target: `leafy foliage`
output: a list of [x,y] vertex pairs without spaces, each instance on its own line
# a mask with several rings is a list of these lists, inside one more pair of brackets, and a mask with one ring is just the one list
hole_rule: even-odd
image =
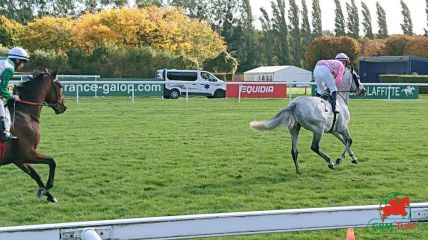
[[402,7],[403,21],[403,22],[404,23],[400,24],[404,34],[409,35],[413,35],[413,26],[411,18],[411,14],[409,9],[403,0],[400,1]]
[[373,31],[372,28],[372,20],[370,12],[367,6],[364,2],[361,2],[362,6],[362,10],[363,20],[362,24],[364,29],[365,36],[370,39],[373,39],[374,37]]
[[319,2],[319,0],[313,0],[312,5],[312,18],[313,34],[315,37],[319,37],[322,36],[322,27],[321,14],[321,10]]
[[214,32],[206,22],[188,18],[185,14],[183,10],[174,8],[170,9],[151,7],[142,9],[132,8],[122,8],[118,10],[109,10],[94,14],[85,14],[76,22],[73,28],[73,33],[75,41],[78,47],[90,53],[95,49],[113,45],[129,47],[149,46],[161,49],[178,54],[185,54],[195,62],[200,65],[208,58],[213,58],[226,48],[220,36]]
[[378,33],[378,38],[382,38],[381,39],[388,37],[388,30],[386,20],[386,14],[383,8],[378,1],[377,3],[376,1],[377,15],[377,20],[379,28]]
[[4,45],[5,46],[13,46],[18,44],[19,36],[23,30],[24,28],[22,25],[15,21],[9,19],[4,16],[0,15],[0,44]]
[[25,47],[30,51],[34,51],[39,49],[47,51],[52,51],[61,53],[65,53],[73,44],[72,40],[73,38],[72,33],[72,29],[73,21],[68,18],[64,18],[45,17],[34,20],[27,25],[23,33],[22,42]]
[[361,47],[359,42],[352,38],[348,37],[321,37],[313,40],[307,49],[306,54],[306,60],[309,66],[309,67],[313,69],[317,61],[323,59],[334,59],[335,55],[339,52],[343,52],[347,54],[351,61],[352,65],[356,66],[360,52]]
[[346,31],[344,15],[343,14],[341,5],[340,0],[334,0],[336,8],[335,9],[335,27],[334,31],[336,36],[344,36],[346,35]]
[[347,23],[348,29],[348,35],[356,39],[359,39],[359,18],[358,9],[355,3],[355,0],[351,0],[351,4],[350,5],[347,1],[346,6],[346,7],[348,15],[348,19]]

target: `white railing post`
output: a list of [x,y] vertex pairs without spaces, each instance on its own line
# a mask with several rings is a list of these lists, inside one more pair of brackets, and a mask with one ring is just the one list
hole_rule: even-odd
[[238,85],[239,90],[238,95],[238,103],[242,102],[241,101],[241,84]]
[[188,102],[188,84],[186,84],[186,102]]

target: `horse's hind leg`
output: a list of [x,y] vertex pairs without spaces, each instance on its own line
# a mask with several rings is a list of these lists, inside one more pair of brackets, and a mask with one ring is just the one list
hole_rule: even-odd
[[319,144],[321,140],[323,134],[322,132],[320,133],[314,132],[311,146],[311,150],[312,150],[320,156],[327,162],[328,162],[328,166],[330,169],[334,169],[334,164],[330,157],[326,154],[320,149]]
[[40,177],[40,176],[30,164],[24,163],[20,163],[22,164],[16,164],[19,168],[32,177],[33,180],[38,184],[39,188],[39,189],[36,195],[39,199],[45,195],[47,196],[47,200],[51,202],[57,202],[56,198],[47,190]]
[[298,157],[298,137],[300,129],[300,125],[298,124],[296,124],[293,128],[289,129],[289,132],[291,136],[292,142],[292,148],[291,152],[293,160],[295,165],[296,171],[299,174],[301,174],[301,171],[299,166]]
[[36,156],[32,159],[30,159],[26,162],[34,164],[47,164],[49,167],[49,173],[48,180],[46,184],[46,190],[47,190],[51,189],[54,185],[54,180],[56,165],[55,161],[51,157],[43,155],[43,154],[36,153]]

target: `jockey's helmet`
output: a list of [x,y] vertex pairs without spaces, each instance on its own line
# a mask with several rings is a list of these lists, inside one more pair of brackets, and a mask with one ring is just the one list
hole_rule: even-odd
[[349,57],[344,53],[338,53],[335,58],[337,60],[341,61],[345,61],[349,62]]
[[26,62],[30,61],[30,58],[27,52],[23,48],[19,47],[15,47],[11,49],[10,49],[7,56],[8,56],[9,59],[17,59],[24,60]]

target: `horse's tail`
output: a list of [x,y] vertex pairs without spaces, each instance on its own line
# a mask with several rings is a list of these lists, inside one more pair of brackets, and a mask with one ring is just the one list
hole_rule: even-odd
[[271,130],[276,128],[283,123],[286,123],[288,128],[289,129],[293,128],[297,122],[295,117],[294,114],[295,105],[292,103],[290,106],[284,109],[271,119],[266,121],[253,121],[250,123],[250,127],[257,130],[262,131],[267,130]]

